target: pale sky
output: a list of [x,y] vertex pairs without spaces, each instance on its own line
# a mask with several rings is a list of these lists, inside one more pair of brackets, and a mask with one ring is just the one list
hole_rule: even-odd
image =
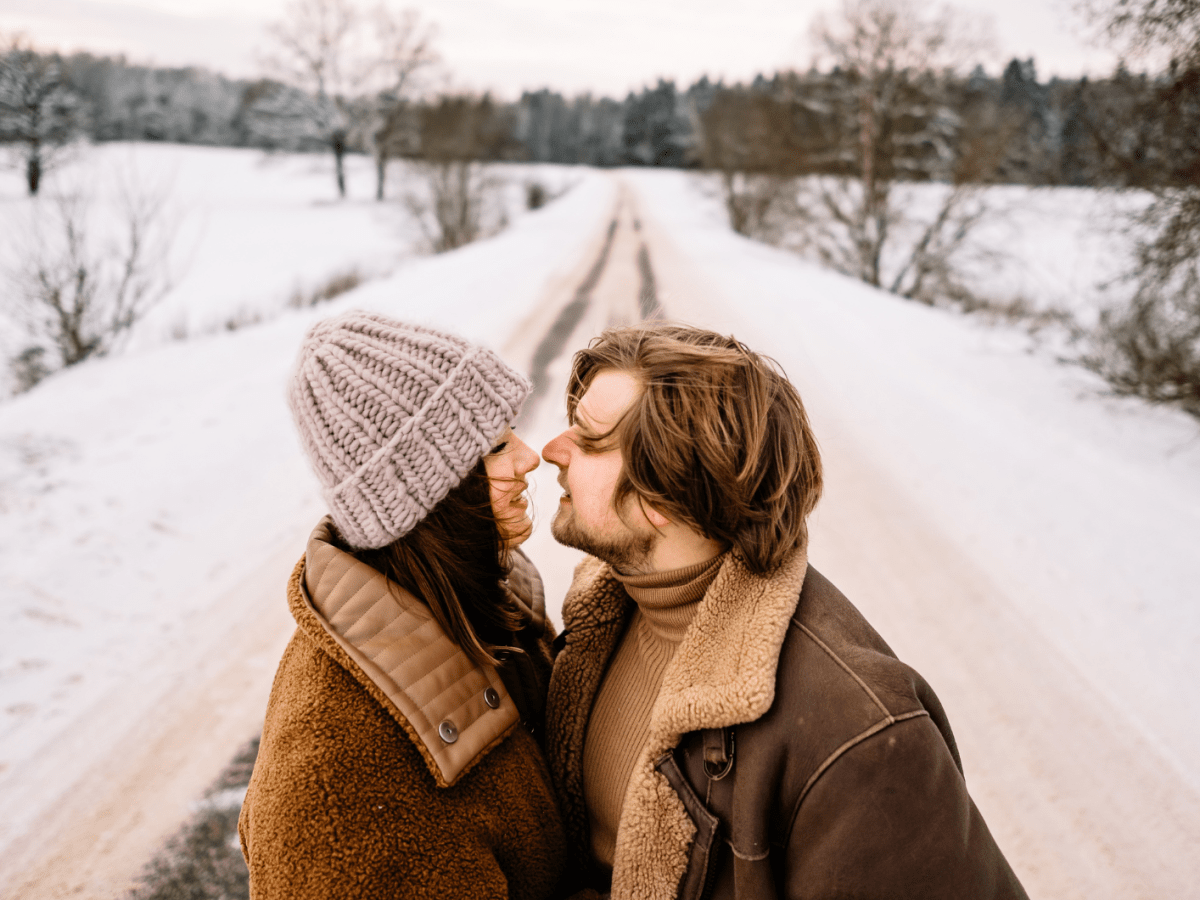
[[[616,97],[667,76],[683,87],[703,74],[733,82],[788,67],[806,68],[811,56],[807,42],[808,24],[817,10],[837,10],[837,0],[412,0],[395,5],[415,8],[437,28],[436,46],[455,85],[514,98],[524,89],[551,87],[570,95],[584,91]],[[269,45],[262,26],[283,13],[287,0],[0,0],[0,33],[22,32],[41,48],[125,55],[130,61],[166,65],[202,65],[238,78],[264,74],[257,60]],[[1115,66],[1115,55],[1087,38],[1084,25],[1072,11],[1072,0],[959,0],[959,9],[984,16],[998,52],[980,61],[995,74],[1010,57],[1034,57],[1040,77],[1107,74]]]

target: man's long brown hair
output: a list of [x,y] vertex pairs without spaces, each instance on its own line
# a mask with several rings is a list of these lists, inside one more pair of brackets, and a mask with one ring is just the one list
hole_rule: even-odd
[[510,643],[512,633],[527,625],[526,617],[500,586],[508,571],[508,554],[491,503],[489,481],[483,460],[407,534],[384,548],[348,551],[427,604],[439,625],[476,663],[496,665],[495,650]]
[[693,327],[663,323],[608,329],[575,355],[568,386],[568,418],[574,423],[576,406],[598,372],[609,370],[629,372],[643,389],[611,433],[620,443],[624,467],[613,498],[617,510],[632,496],[705,535],[738,550],[752,571],[764,574],[777,566],[791,551],[807,542],[806,520],[821,495],[822,471],[819,451],[798,392],[773,360],[750,350],[736,339]]

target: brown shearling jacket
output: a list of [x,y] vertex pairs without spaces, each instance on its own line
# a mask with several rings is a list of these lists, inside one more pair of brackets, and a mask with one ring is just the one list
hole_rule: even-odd
[[[316,529],[288,585],[288,601],[298,627],[279,666],[269,702],[261,744],[239,822],[242,849],[250,871],[251,897],[257,900],[383,900],[387,898],[548,898],[560,878],[565,853],[561,821],[541,749],[522,721],[512,692],[521,692],[526,716],[541,716],[528,685],[476,665],[446,636],[423,603],[332,544],[327,518]],[[540,580],[530,561],[519,554],[506,586],[530,612],[535,622],[517,637],[543,686],[548,678],[551,655]]]
[[[612,900],[819,898],[894,900],[997,900],[1026,896],[967,792],[954,739],[940,703],[925,680],[899,660],[845,597],[809,565],[800,550],[771,576],[754,576],[732,552],[703,599],[662,681],[651,715],[650,736],[630,779],[619,824],[611,882]],[[589,845],[582,779],[583,743],[593,701],[632,605],[607,565],[590,558],[580,565],[563,609],[565,646],[555,662],[547,708],[548,751],[573,851],[583,855]],[[604,874],[594,870],[586,887],[605,889]]]

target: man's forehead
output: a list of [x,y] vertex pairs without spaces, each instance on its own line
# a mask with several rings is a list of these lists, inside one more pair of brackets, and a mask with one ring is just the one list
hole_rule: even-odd
[[607,369],[596,374],[576,406],[575,413],[577,423],[583,428],[605,433],[615,427],[640,392],[640,385],[634,376],[626,371]]

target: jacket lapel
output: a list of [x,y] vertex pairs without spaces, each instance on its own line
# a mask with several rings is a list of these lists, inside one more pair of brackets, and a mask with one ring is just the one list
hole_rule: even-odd
[[555,659],[547,700],[547,756],[556,784],[568,837],[582,859],[590,858],[587,817],[583,799],[582,761],[584,740],[592,706],[608,661],[617,643],[632,604],[620,583],[613,579],[608,565],[588,556],[578,567],[563,605],[564,630],[560,638],[565,643]]
[[[615,849],[612,900],[671,900],[686,871],[695,828],[680,798],[653,764],[688,732],[758,720],[773,704],[779,653],[797,604],[807,566],[805,550],[798,550],[769,576],[753,575],[736,553],[731,553],[710,587],[667,670],[651,715],[649,739],[635,766],[625,798]],[[554,768],[566,781],[561,785],[569,826],[578,841],[586,832],[586,813],[582,804],[582,748],[591,707],[628,611],[629,599],[606,565],[590,558],[577,569],[575,582],[564,604],[564,621],[571,634],[556,663],[551,690],[553,728],[559,739],[551,742]]]

